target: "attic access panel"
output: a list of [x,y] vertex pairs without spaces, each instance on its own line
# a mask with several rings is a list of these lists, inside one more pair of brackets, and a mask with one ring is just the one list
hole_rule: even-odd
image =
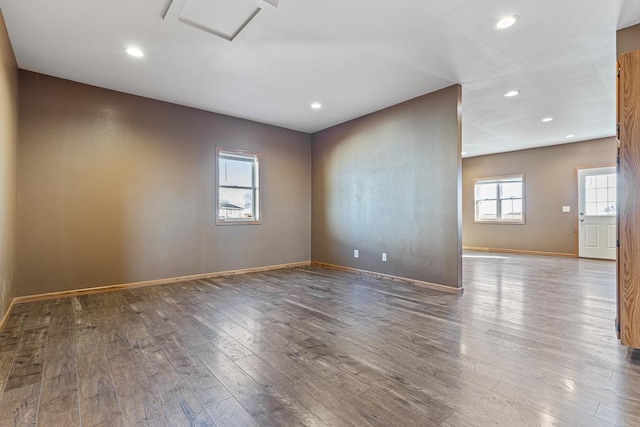
[[264,20],[278,5],[279,0],[173,0],[164,16],[164,20],[176,20],[197,29],[231,42],[246,38],[252,28],[256,28],[260,21]]

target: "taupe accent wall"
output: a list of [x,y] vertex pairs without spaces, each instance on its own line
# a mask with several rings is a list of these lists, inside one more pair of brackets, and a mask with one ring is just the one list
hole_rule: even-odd
[[[452,287],[461,287],[460,188],[459,183],[461,134],[459,108],[461,100],[461,87],[456,85],[331,128],[312,135],[313,182],[312,259],[316,261],[429,282]],[[381,261],[382,252],[387,253],[388,262]],[[360,257],[354,258],[353,250],[358,248]]]
[[632,52],[636,50],[640,50],[640,24],[618,30],[616,34],[617,54],[618,59],[622,55],[626,53]]
[[[463,179],[463,243],[465,247],[519,250],[563,254],[577,254],[575,246],[576,239],[577,201],[575,171],[577,167],[594,165],[615,164],[617,149],[615,137],[595,140],[463,159],[462,173]],[[525,225],[474,223],[474,179],[478,178],[517,174],[525,173]],[[562,206],[571,206],[571,213],[562,213]]]
[[[310,260],[311,173],[310,136],[302,133],[85,85],[21,70],[19,75],[20,117],[18,168],[17,264],[15,278],[15,292],[18,296],[195,274],[298,262]],[[262,225],[215,226],[216,150],[217,146],[261,152]]]
[[16,153],[18,125],[18,70],[1,11],[0,12],[0,320],[4,314],[14,296],[13,285],[15,253],[14,248],[14,233],[16,202]]

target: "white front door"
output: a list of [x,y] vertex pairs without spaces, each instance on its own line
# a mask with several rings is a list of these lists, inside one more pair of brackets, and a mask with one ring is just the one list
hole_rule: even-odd
[[616,260],[616,243],[617,239],[616,226],[616,193],[617,179],[615,167],[606,167],[602,168],[578,169],[579,217],[579,257]]

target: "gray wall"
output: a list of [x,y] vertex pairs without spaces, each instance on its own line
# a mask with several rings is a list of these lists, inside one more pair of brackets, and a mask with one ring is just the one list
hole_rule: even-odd
[[623,54],[631,52],[636,50],[640,50],[640,24],[618,30],[616,34],[617,48],[617,56],[619,57]]
[[[412,100],[314,134],[312,138],[313,180],[312,260],[408,278],[454,287],[461,287],[460,193],[459,186],[461,132],[459,110],[461,87],[456,85]],[[381,262],[381,252],[387,252],[388,262]],[[353,250],[360,250],[360,258],[354,259]]]
[[[463,177],[463,246],[499,249],[507,249],[568,254],[576,254],[575,241],[575,231],[577,206],[575,168],[581,166],[615,164],[617,154],[615,138],[595,140],[463,159],[462,173]],[[526,224],[518,225],[478,224],[474,223],[474,178],[488,177],[515,174],[525,173],[525,196]],[[562,205],[571,205],[571,213],[562,213]]]
[[1,319],[9,305],[13,296],[13,283],[15,254],[14,247],[14,233],[16,202],[16,157],[18,114],[18,71],[12,48],[10,44],[3,17],[0,10],[0,319]]
[[[16,295],[25,295],[194,274],[305,261],[310,260],[311,173],[310,136],[302,133],[111,91],[20,70],[20,119],[18,161],[18,194]],[[262,153],[261,177],[263,221],[261,225],[215,226],[216,146],[246,149]]]

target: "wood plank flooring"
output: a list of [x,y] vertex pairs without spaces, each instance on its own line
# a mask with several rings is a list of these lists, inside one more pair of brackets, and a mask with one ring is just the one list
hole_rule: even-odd
[[609,426],[640,426],[640,356],[617,343],[614,330],[615,306],[615,263],[604,261],[467,252],[464,259],[465,294],[459,297],[401,283],[315,267],[282,270],[15,305],[0,338],[0,425],[85,426]]

